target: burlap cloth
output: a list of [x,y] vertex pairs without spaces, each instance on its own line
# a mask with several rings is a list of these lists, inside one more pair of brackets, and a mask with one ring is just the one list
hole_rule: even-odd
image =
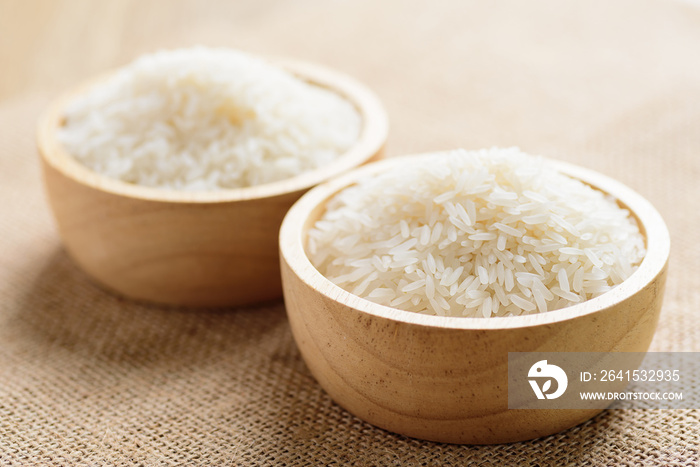
[[[132,303],[99,290],[71,263],[62,249],[42,192],[34,142],[35,119],[49,96],[21,96],[0,103],[0,462],[9,465],[328,465],[638,465],[696,465],[699,461],[698,437],[700,414],[695,410],[609,410],[585,424],[547,438],[508,445],[474,447],[428,443],[388,433],[359,420],[334,404],[311,377],[294,345],[281,302],[245,309],[213,310],[168,309]],[[700,351],[700,251],[698,247],[700,184],[700,11],[681,4],[642,1],[596,2],[427,3],[366,2],[237,3],[233,12],[197,14],[181,8],[178,14],[191,19],[193,26],[151,44],[180,45],[194,42],[233,45],[257,51],[311,59],[337,67],[370,84],[385,102],[392,120],[389,155],[447,148],[520,145],[524,150],[570,161],[618,178],[650,199],[667,221],[673,241],[666,299],[653,350]],[[133,42],[148,35],[142,19],[134,18],[136,31],[124,38]],[[164,22],[175,14],[163,7]]]

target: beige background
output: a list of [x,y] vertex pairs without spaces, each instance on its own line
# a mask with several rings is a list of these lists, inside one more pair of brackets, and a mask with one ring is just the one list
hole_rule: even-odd
[[320,62],[351,74],[372,87],[385,102],[392,124],[388,155],[449,148],[518,145],[525,150],[567,160],[618,178],[650,199],[668,222],[673,244],[668,287],[662,317],[652,348],[667,351],[700,351],[700,253],[698,249],[700,178],[700,11],[690,5],[653,0],[585,1],[535,0],[529,2],[318,0],[278,1],[0,0],[0,431],[0,464],[15,465],[211,465],[215,464],[264,465],[462,465],[695,465],[699,462],[699,411],[607,411],[586,424],[544,439],[508,445],[477,447],[434,444],[393,435],[362,422],[335,405],[311,378],[295,347],[280,303],[238,310],[181,310],[140,305],[116,298],[94,287],[63,253],[41,190],[33,131],[38,112],[54,94],[96,73],[124,64],[139,54],[159,48],[199,44],[232,46],[263,54],[288,56]]

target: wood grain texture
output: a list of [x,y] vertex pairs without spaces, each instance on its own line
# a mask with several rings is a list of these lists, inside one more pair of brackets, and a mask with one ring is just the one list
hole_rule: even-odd
[[647,351],[656,328],[664,290],[670,241],[668,232],[660,216],[648,202],[624,185],[589,170],[556,162],[561,171],[613,195],[637,217],[647,242],[648,252],[638,271],[622,284],[604,295],[575,306],[542,314],[510,318],[449,318],[416,314],[378,305],[350,294],[325,279],[310,263],[303,250],[304,236],[312,222],[320,216],[329,197],[360,178],[402,164],[401,158],[370,165],[312,190],[294,205],[284,220],[280,236],[283,284],[287,311],[295,339],[310,370],[335,401],[358,417],[385,429],[412,437],[441,442],[483,444],[519,441],[555,433],[591,418],[601,410],[508,410],[507,373],[508,352],[598,352]]
[[335,91],[353,103],[361,114],[363,125],[359,139],[354,146],[331,164],[286,180],[247,188],[201,192],[186,192],[143,187],[107,178],[90,171],[67,154],[55,137],[62,120],[62,108],[72,96],[85,91],[85,86],[57,100],[47,111],[40,123],[38,138],[46,190],[65,246],[71,256],[96,281],[109,289],[131,298],[165,304],[200,306],[233,306],[269,300],[281,297],[278,249],[278,232],[282,219],[291,205],[312,186],[381,156],[388,129],[386,114],[373,93],[351,78],[320,66],[287,60],[280,62],[290,71],[312,83]]

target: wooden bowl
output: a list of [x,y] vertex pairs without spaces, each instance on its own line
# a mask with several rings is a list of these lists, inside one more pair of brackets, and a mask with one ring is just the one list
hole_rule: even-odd
[[636,217],[646,241],[648,252],[638,270],[627,280],[609,292],[575,306],[542,314],[503,318],[468,318],[429,316],[382,306],[349,293],[328,280],[311,264],[304,250],[306,232],[323,213],[326,203],[334,194],[364,177],[391,169],[405,163],[405,157],[374,163],[311,190],[292,207],[282,225],[280,235],[281,266],[286,307],[295,340],[312,374],[337,403],[355,415],[379,427],[408,436],[440,442],[482,444],[519,441],[551,434],[576,425],[598,414],[602,409],[572,410],[508,410],[508,352],[598,352],[647,351],[657,325],[665,283],[670,244],[669,234],[660,215],[644,198],[618,182],[587,169],[552,161],[561,171],[612,195]]
[[364,86],[347,76],[316,65],[298,62],[278,61],[282,67],[308,82],[337,92],[356,106],[364,121],[357,144],[331,164],[289,179],[253,187],[202,192],[187,192],[138,186],[100,175],[82,165],[66,152],[57,139],[57,130],[62,125],[64,105],[91,85],[86,85],[54,102],[42,116],[38,130],[38,145],[41,157],[45,187],[65,248],[78,265],[99,284],[126,297],[157,303],[196,306],[232,306],[279,298],[281,294],[278,249],[278,232],[282,219],[291,205],[312,186],[381,156],[388,131],[387,115],[377,97]]

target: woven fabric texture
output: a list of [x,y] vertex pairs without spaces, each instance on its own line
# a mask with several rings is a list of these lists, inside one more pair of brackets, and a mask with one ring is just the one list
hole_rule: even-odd
[[[697,465],[700,461],[700,412],[696,410],[608,410],[588,422],[561,433],[534,441],[494,446],[460,446],[425,442],[388,433],[361,421],[334,404],[310,375],[293,341],[282,303],[228,310],[166,308],[139,304],[110,295],[92,284],[64,253],[43,193],[34,136],[37,117],[51,95],[23,95],[0,103],[0,465],[539,465]],[[700,351],[700,216],[697,208],[700,190],[700,11],[686,5],[658,1],[617,1],[448,2],[439,7],[429,2],[300,2],[294,7],[274,2],[278,9],[266,16],[250,5],[249,14],[179,33],[177,44],[196,42],[236,46],[319,61],[352,74],[376,90],[387,106],[392,126],[388,148],[389,156],[459,147],[510,146],[589,167],[619,179],[649,199],[664,216],[672,235],[672,256],[662,317],[652,348],[657,351]]]

